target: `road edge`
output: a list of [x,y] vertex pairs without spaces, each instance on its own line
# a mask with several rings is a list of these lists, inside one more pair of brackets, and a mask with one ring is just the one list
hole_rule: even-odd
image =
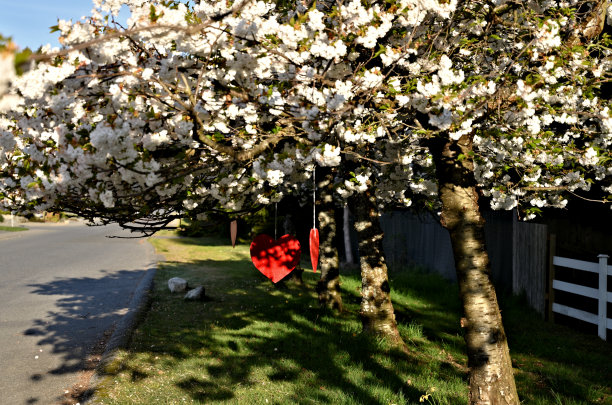
[[100,384],[108,377],[108,373],[105,371],[107,367],[116,361],[117,354],[117,350],[127,347],[133,332],[137,324],[147,310],[150,298],[150,293],[153,287],[154,278],[157,270],[157,266],[153,266],[147,270],[136,288],[128,305],[128,311],[117,324],[112,334],[107,343],[99,363],[96,367],[94,373],[90,379],[88,391],[91,395],[81,403],[91,404],[95,403],[97,389]]

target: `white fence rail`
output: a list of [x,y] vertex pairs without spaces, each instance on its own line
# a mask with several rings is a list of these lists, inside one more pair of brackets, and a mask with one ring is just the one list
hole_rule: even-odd
[[558,290],[596,299],[598,300],[598,314],[591,313],[555,303],[552,304],[552,311],[561,314],[575,318],[594,324],[598,325],[598,334],[601,339],[606,340],[607,329],[612,329],[612,319],[607,317],[607,303],[612,301],[612,293],[608,292],[607,283],[607,276],[612,274],[612,266],[608,265],[608,255],[599,255],[597,263],[581,261],[562,257],[554,256],[553,263],[556,266],[570,268],[588,272],[597,273],[599,276],[599,285],[597,289],[553,279],[552,288]]

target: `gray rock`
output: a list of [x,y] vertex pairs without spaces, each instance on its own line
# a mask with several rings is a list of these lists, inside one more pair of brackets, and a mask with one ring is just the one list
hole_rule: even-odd
[[186,291],[187,287],[187,281],[183,279],[178,277],[175,277],[168,280],[168,286],[171,292],[182,292]]
[[201,300],[203,299],[205,295],[205,291],[204,287],[200,285],[193,289],[188,292],[187,293],[184,298],[186,300]]

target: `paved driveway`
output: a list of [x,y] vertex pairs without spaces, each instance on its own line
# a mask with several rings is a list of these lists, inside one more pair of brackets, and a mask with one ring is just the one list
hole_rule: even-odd
[[0,404],[53,404],[61,400],[63,394],[77,382],[87,356],[125,312],[133,291],[147,269],[154,264],[155,256],[152,248],[145,239],[109,239],[109,235],[131,235],[114,226],[88,227],[81,223],[63,224],[26,224],[31,230],[15,233],[0,232]]

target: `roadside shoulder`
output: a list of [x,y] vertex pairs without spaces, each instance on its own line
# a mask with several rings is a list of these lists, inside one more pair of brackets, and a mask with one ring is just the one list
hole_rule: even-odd
[[82,403],[94,404],[96,400],[95,390],[105,379],[109,377],[106,372],[107,368],[117,361],[117,350],[127,347],[132,334],[136,326],[146,311],[148,305],[154,278],[157,269],[155,265],[145,273],[135,290],[128,307],[128,311],[117,324],[112,334],[107,343],[103,354],[89,383],[91,396]]

